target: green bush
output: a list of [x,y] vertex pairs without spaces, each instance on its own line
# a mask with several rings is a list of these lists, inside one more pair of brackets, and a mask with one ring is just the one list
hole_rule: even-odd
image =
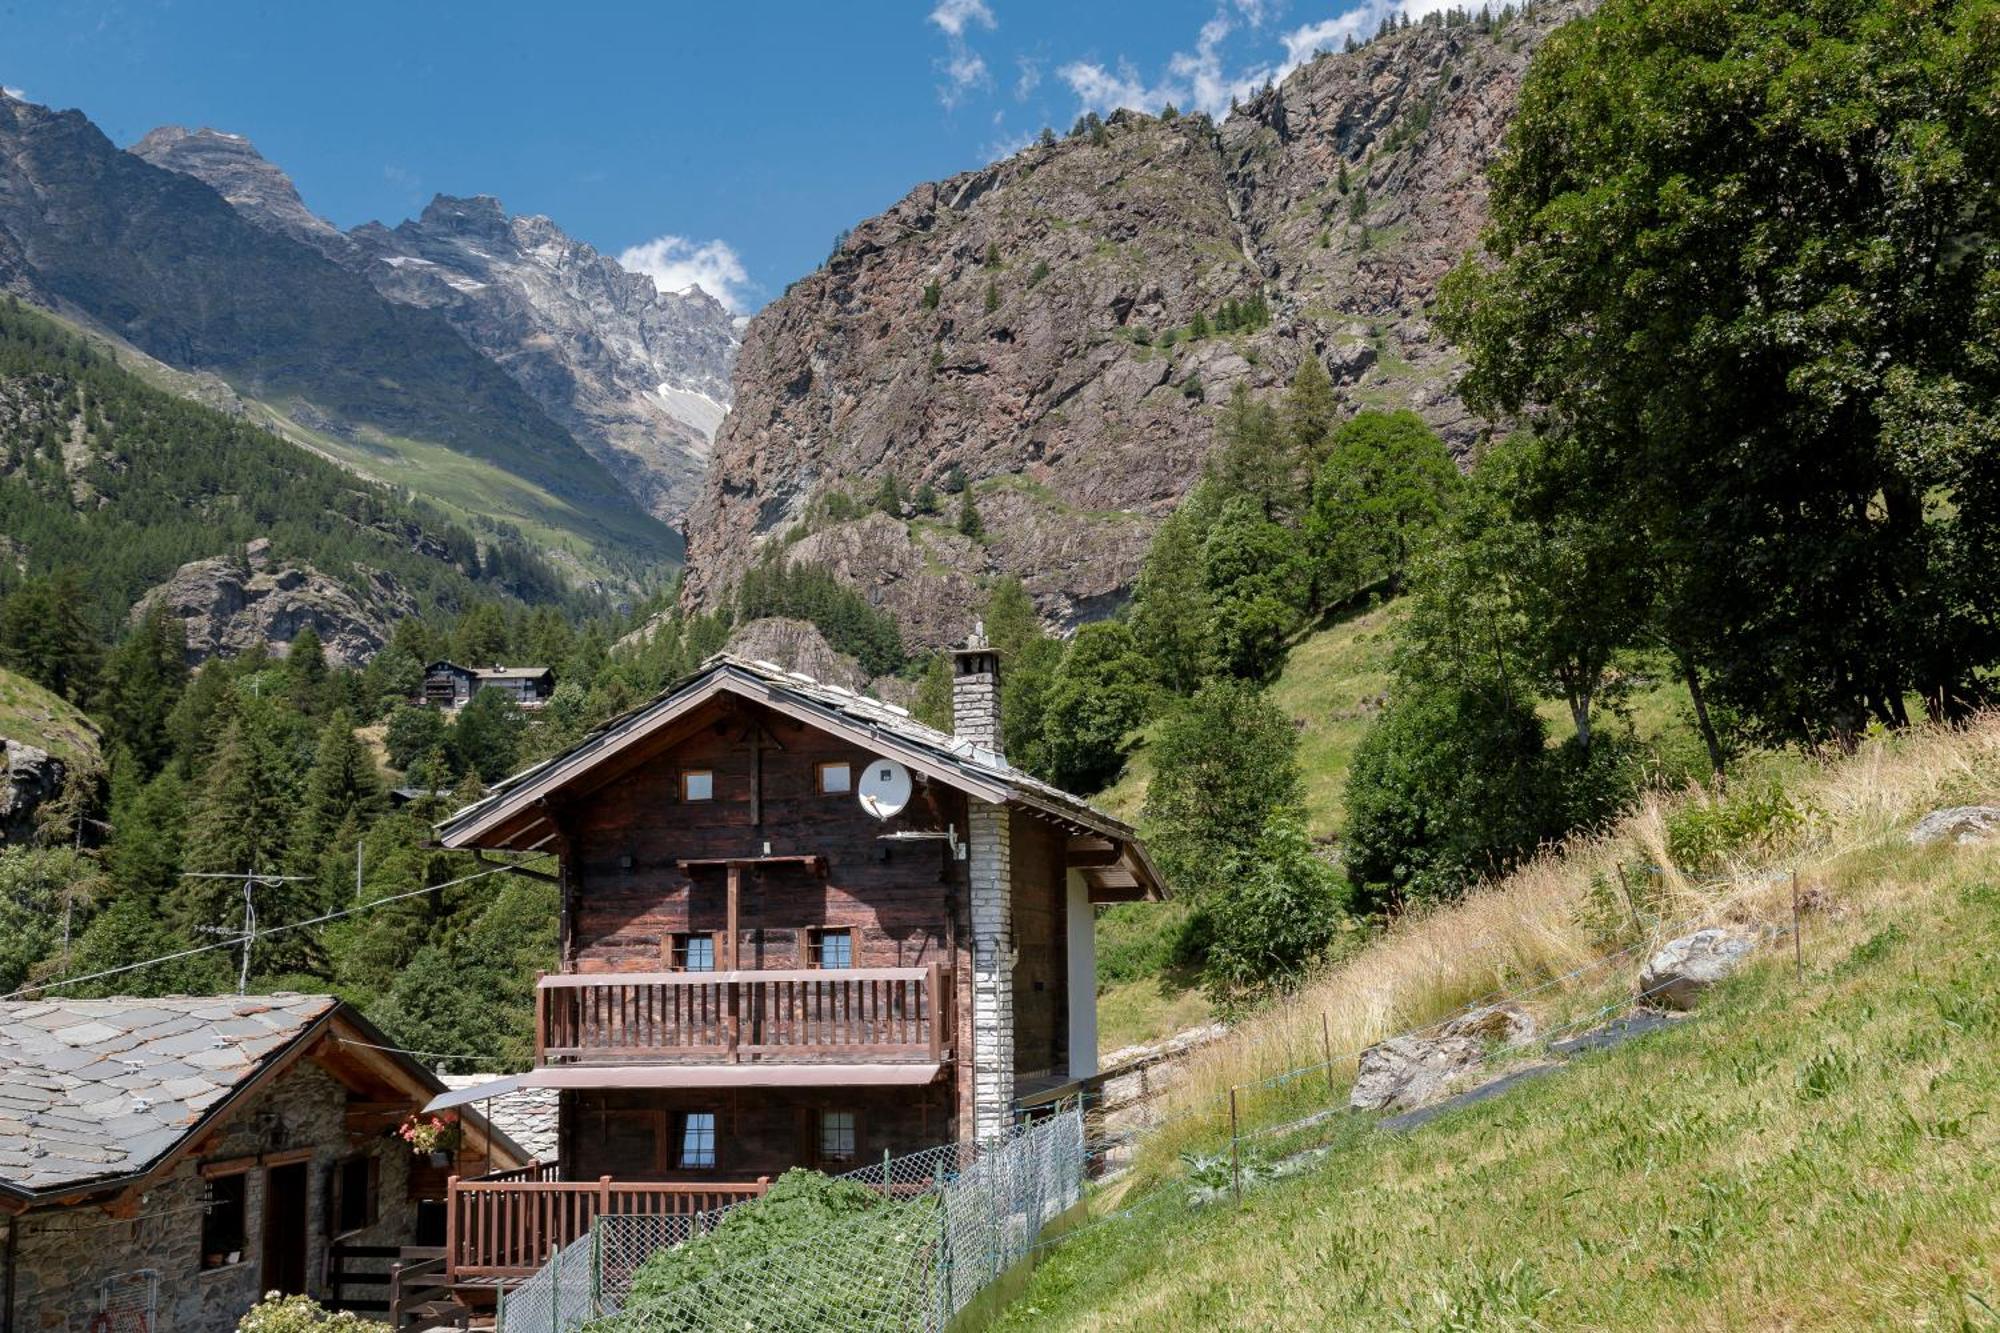
[[1668,855],[1679,869],[1697,873],[1716,870],[1728,859],[1742,855],[1771,852],[1810,823],[1812,807],[1793,801],[1777,780],[1771,778],[1760,784],[1740,787],[1723,798],[1698,799],[1684,804],[1665,819]]
[[1504,872],[1545,838],[1562,830],[1560,780],[1545,752],[1545,725],[1529,703],[1495,687],[1407,681],[1358,746],[1346,785],[1346,865],[1371,910],[1392,906],[1401,900],[1439,900],[1458,896],[1472,880]]
[[[908,1265],[890,1260],[916,1254],[935,1236],[937,1200],[931,1195],[893,1201],[860,1184],[796,1167],[780,1177],[761,1200],[729,1211],[712,1231],[649,1257],[636,1272],[623,1316],[614,1324],[640,1329],[675,1326],[682,1298],[702,1299],[688,1290],[724,1271],[742,1275],[743,1281],[730,1284],[729,1314],[747,1329],[823,1327],[836,1296],[847,1327],[875,1327],[902,1314],[910,1294]],[[812,1280],[813,1265],[825,1265],[824,1280]],[[783,1270],[766,1267],[782,1252]]]
[[1281,816],[1268,825],[1250,853],[1230,863],[1219,889],[1208,897],[1202,910],[1206,950],[1202,982],[1212,1001],[1226,1010],[1298,980],[1354,922],[1347,912],[1351,892],[1340,874],[1316,853],[1301,821]]

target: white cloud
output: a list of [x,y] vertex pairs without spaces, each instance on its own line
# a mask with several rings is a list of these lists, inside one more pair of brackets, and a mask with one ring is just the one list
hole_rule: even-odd
[[1018,74],[1014,87],[1014,95],[1017,100],[1026,100],[1041,82],[1040,62],[1032,57],[1022,56],[1016,59]]
[[25,102],[30,100],[29,95],[25,89],[9,85],[0,85],[0,93],[11,99]]
[[935,64],[946,80],[938,89],[939,99],[947,109],[955,108],[972,90],[990,88],[992,84],[990,73],[983,59],[967,40],[967,29],[980,28],[991,31],[997,27],[997,20],[984,0],[939,0],[928,16],[928,21],[946,34],[947,55]]
[[968,26],[978,26],[990,31],[998,27],[994,16],[984,0],[939,0],[928,17],[929,21],[954,39],[962,39]]
[[734,312],[742,312],[750,284],[748,274],[736,251],[720,238],[698,243],[676,235],[664,235],[622,251],[617,261],[628,270],[648,276],[662,293],[683,293],[696,286]]
[[1408,14],[1413,20],[1450,7],[1456,0],[1363,0],[1330,17],[1300,25],[1277,35],[1284,55],[1233,63],[1224,49],[1233,33],[1259,30],[1280,11],[1278,0],[1218,0],[1218,9],[1199,31],[1191,48],[1172,53],[1159,79],[1149,80],[1128,60],[1070,62],[1056,71],[1076,95],[1083,109],[1108,113],[1121,107],[1156,113],[1168,103],[1221,117],[1233,102],[1249,97],[1269,83],[1280,82],[1317,52],[1340,50],[1350,35],[1362,40],[1371,36],[1386,14]]

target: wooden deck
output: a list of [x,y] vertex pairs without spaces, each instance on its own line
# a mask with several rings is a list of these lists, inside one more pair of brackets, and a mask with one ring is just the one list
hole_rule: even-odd
[[449,1185],[445,1260],[448,1281],[461,1286],[497,1286],[528,1277],[557,1249],[586,1234],[596,1217],[610,1215],[676,1216],[716,1210],[762,1195],[769,1187],[768,1177],[742,1183],[617,1181],[607,1176],[594,1181],[563,1181],[555,1164],[532,1164],[526,1168],[475,1178],[452,1178]]
[[929,967],[566,974],[542,977],[537,990],[537,1064],[732,1063],[748,1062],[937,1063],[947,1056],[952,1038],[951,973],[935,964]]

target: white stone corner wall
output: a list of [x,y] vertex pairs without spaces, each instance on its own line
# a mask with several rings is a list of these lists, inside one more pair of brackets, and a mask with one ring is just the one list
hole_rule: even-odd
[[1015,1060],[1014,1040],[1011,839],[1010,813],[1005,806],[973,800],[968,811],[968,870],[972,947],[972,1011],[970,1027],[974,1133],[983,1142],[1002,1135],[1011,1127]]

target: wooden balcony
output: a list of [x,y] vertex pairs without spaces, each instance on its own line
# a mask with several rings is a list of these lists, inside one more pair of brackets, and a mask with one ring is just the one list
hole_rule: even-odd
[[949,1055],[952,1038],[951,973],[935,964],[928,967],[554,975],[541,978],[537,993],[537,1063],[541,1065],[593,1065],[750,1063],[938,1063]]
[[686,1216],[721,1209],[764,1194],[769,1186],[768,1177],[745,1183],[616,1181],[609,1176],[586,1182],[562,1181],[554,1164],[531,1164],[528,1168],[469,1179],[453,1177],[448,1185],[446,1276],[454,1285],[509,1285],[534,1273],[555,1250],[588,1233],[594,1218],[611,1215]]

